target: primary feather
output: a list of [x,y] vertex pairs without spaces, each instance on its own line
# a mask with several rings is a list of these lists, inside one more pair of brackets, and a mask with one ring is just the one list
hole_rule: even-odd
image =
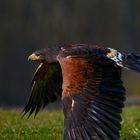
[[64,118],[64,139],[67,140],[116,140],[120,138],[119,132],[121,128],[120,121],[121,123],[121,114],[125,99],[125,90],[122,83],[121,78],[121,67],[131,69],[135,71],[140,72],[140,56],[136,54],[130,53],[119,52],[116,50],[109,48],[103,48],[96,45],[78,44],[56,44],[45,49],[37,51],[30,56],[29,59],[38,61],[42,62],[36,71],[32,82],[32,86],[31,95],[27,105],[24,109],[24,114],[29,112],[29,116],[34,112],[37,114],[41,107],[43,107],[49,103],[54,101],[61,96],[63,104]]

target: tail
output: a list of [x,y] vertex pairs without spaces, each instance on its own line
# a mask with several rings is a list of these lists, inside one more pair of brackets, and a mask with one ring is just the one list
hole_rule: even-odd
[[116,64],[124,68],[132,70],[136,72],[140,73],[140,54],[131,53],[121,52],[117,51],[113,49],[110,49],[110,53],[106,55],[108,56],[106,57],[108,57],[112,60],[116,62]]

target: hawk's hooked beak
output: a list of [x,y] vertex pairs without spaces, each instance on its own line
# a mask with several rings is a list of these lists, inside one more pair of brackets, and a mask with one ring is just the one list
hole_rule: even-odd
[[34,53],[32,54],[28,57],[28,61],[32,60],[33,61],[41,59],[40,58],[40,56],[38,56]]

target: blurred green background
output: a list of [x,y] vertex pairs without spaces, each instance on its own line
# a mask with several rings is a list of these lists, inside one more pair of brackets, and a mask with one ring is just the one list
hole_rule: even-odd
[[[8,0],[1,0],[0,3],[0,71],[0,106],[21,106],[25,104],[27,100],[30,95],[30,83],[36,64],[28,62],[27,58],[30,53],[39,48],[47,47],[47,45],[54,43],[61,42],[84,43],[93,43],[101,45],[105,47],[109,47],[114,48],[125,51],[140,53],[140,0],[60,0],[62,1],[54,0]],[[124,69],[123,74],[124,83],[127,89],[127,94],[131,97],[135,98],[140,96],[140,75],[133,72],[129,72]]]

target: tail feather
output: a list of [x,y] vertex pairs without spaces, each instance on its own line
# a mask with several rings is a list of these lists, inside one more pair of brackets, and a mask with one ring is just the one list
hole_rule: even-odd
[[135,71],[140,73],[140,55],[132,53],[127,54],[126,52],[124,55],[126,57],[123,57],[122,62],[121,62],[123,66],[127,68]]
[[113,49],[110,49],[110,53],[106,55],[108,56],[106,57],[108,57],[112,60],[116,62],[116,64],[124,68],[129,69],[130,69],[139,73],[140,73],[140,54],[130,53],[123,52],[119,52]]

